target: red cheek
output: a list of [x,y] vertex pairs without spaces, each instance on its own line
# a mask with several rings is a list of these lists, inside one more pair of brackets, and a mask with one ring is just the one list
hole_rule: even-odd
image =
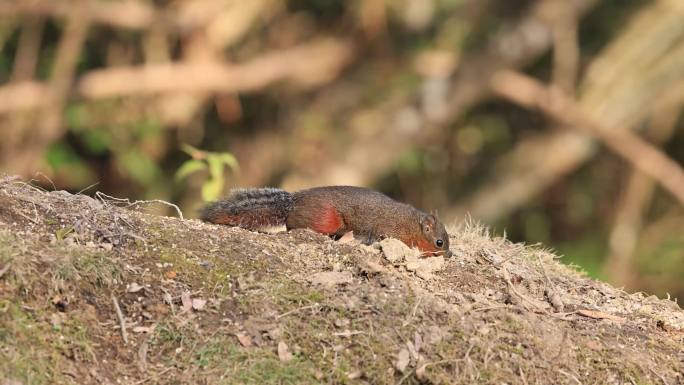
[[342,228],[343,224],[342,218],[338,211],[331,205],[328,205],[321,210],[321,211],[317,213],[316,218],[313,224],[312,229],[317,232],[330,235],[336,233]]
[[403,239],[401,240],[410,247],[417,247],[421,252],[428,253],[436,253],[441,251],[433,245],[433,243],[423,238],[409,238],[407,239]]

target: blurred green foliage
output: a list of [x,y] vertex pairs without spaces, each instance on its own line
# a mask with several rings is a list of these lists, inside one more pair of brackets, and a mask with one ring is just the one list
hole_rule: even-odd
[[201,193],[204,201],[212,201],[218,199],[223,192],[226,181],[224,176],[227,170],[234,172],[238,172],[239,168],[237,160],[233,155],[227,152],[211,152],[199,150],[185,143],[182,147],[184,151],[193,158],[183,163],[178,169],[175,175],[176,182],[182,181],[191,174],[201,171],[208,171],[206,179],[202,185]]

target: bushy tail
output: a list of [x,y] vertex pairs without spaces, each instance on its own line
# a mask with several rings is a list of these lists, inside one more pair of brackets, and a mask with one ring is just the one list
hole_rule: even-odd
[[202,210],[201,215],[202,220],[213,223],[240,227],[253,230],[274,226],[284,225],[293,205],[293,196],[284,190],[273,188],[255,188],[253,189],[238,189],[232,190],[228,198],[211,203]]

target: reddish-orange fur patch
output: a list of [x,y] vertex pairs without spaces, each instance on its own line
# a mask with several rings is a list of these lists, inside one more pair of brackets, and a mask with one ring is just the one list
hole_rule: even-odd
[[420,251],[429,255],[433,255],[440,251],[440,250],[429,241],[423,238],[413,237],[415,238],[400,239],[410,247],[417,247]]
[[212,223],[232,226],[237,225],[239,222],[239,216],[233,216],[221,213],[216,215],[212,216],[209,218]]
[[329,235],[337,233],[341,229],[343,225],[343,221],[341,216],[337,210],[331,205],[328,205],[324,208],[318,213],[311,228],[317,232]]

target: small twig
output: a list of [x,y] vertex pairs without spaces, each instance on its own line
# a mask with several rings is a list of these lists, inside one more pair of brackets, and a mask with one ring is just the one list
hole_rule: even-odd
[[136,207],[134,206],[145,204],[150,204],[157,203],[166,205],[171,207],[175,209],[180,220],[184,219],[182,212],[178,206],[172,203],[162,200],[139,200],[132,202],[126,198],[117,198],[98,191],[95,195],[102,203],[106,203],[105,198],[119,203],[125,204],[127,208]]
[[444,360],[436,361],[423,364],[422,367],[426,368],[428,367],[440,365],[447,363],[456,363],[462,361],[461,359],[446,359]]
[[168,367],[158,373],[156,375],[147,377],[132,384],[135,385],[139,385],[148,381],[154,378],[154,377],[158,377],[166,373],[174,368],[175,367]]
[[365,332],[361,331],[344,331],[346,332],[342,332],[332,333],[333,336],[348,337],[356,335],[365,334]]
[[100,182],[98,181],[86,187],[79,191],[75,194],[73,195],[79,195],[88,190],[100,184]]
[[11,264],[9,261],[5,266],[0,269],[0,278],[2,278],[6,273],[9,269],[11,265]]
[[548,288],[546,293],[549,301],[556,311],[561,311],[565,308],[565,304],[564,304],[557,288],[548,275],[539,254],[536,254],[541,269],[544,276],[547,282]]
[[524,385],[528,385],[528,383],[525,376],[521,366],[519,366],[519,370],[520,376],[522,380]]
[[415,317],[417,310],[422,300],[422,297],[418,297],[418,298],[410,316],[403,324],[404,327],[408,325]]
[[565,330],[560,344],[559,345],[559,350],[557,354],[551,359],[551,362],[556,362],[562,356],[564,349],[566,345],[568,334],[567,330]]
[[316,307],[321,306],[317,303],[312,304],[314,305],[310,305],[294,309],[281,314],[277,316],[276,315],[276,319],[280,319],[291,314],[304,310],[316,308]]
[[568,373],[560,369],[556,369],[558,372],[570,378],[580,385],[582,385],[582,383],[574,374]]
[[526,296],[517,291],[514,286],[510,278],[510,275],[508,271],[505,266],[502,266],[503,275],[505,280],[508,285],[509,289],[520,298],[525,301],[532,305],[536,309],[543,312],[543,313],[547,314],[546,310],[542,308],[537,304]]
[[55,184],[54,183],[48,176],[41,172],[38,172],[34,175],[39,176],[40,176],[44,178],[51,184],[53,191],[56,191],[57,189]]
[[143,341],[138,350],[138,364],[139,368],[142,373],[146,373],[148,369],[147,355],[149,346],[147,341]]
[[549,286],[552,286],[555,290],[555,286],[549,277],[544,267],[543,263],[539,254],[536,255],[541,269],[544,276]]
[[48,191],[42,188],[42,187],[31,184],[33,182],[38,182],[38,180],[34,179],[32,179],[27,182],[21,181],[19,180],[13,183],[19,185],[24,189],[32,189],[36,191],[34,192],[41,193],[45,193]]
[[482,312],[492,310],[509,308],[508,307],[507,305],[493,305],[491,306],[486,306],[478,308],[473,308],[465,312],[464,314],[468,314],[472,312]]
[[400,385],[409,378],[409,377],[415,373],[415,369],[411,369],[401,378],[399,382],[397,382],[397,385]]
[[129,207],[132,207],[143,204],[151,204],[156,203],[166,205],[170,207],[174,208],[179,218],[179,219],[183,220],[184,218],[182,212],[178,206],[172,203],[162,200],[154,199],[156,200],[147,200],[141,201],[139,200],[134,202],[129,205]]
[[111,296],[113,304],[115,308],[116,314],[119,322],[121,334],[125,345],[128,343],[128,337],[127,335],[125,319],[118,302],[117,298],[113,295]]
[[657,372],[651,367],[649,367],[649,370],[654,374],[662,381],[664,385],[669,385],[669,384],[665,378],[660,374]]
[[14,211],[14,213],[15,213],[30,221],[30,222],[35,224],[39,224],[39,221],[36,219],[30,217],[26,215],[19,211]]

